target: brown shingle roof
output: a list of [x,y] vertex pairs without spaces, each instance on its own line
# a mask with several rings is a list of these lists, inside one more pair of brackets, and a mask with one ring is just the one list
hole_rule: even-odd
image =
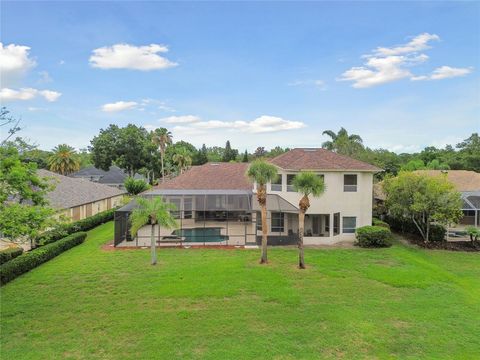
[[472,171],[462,170],[417,170],[416,173],[420,174],[424,174],[432,176],[438,176],[442,174],[446,174],[448,181],[454,184],[457,190],[461,192],[472,191],[480,191],[480,173]]
[[245,174],[248,167],[248,163],[208,163],[200,166],[194,166],[182,174],[172,179],[158,185],[158,189],[181,189],[204,190],[210,189],[221,190],[250,190],[254,187]]
[[320,148],[312,148],[308,149],[304,148],[296,148],[287,152],[272,159],[271,163],[283,169],[290,170],[335,170],[340,171],[344,170],[351,171],[368,171],[377,172],[382,170],[382,169],[367,163]]
[[114,197],[120,195],[127,193],[126,192],[117,188],[83,179],[67,177],[44,169],[39,169],[37,172],[40,177],[48,177],[51,182],[55,185],[55,189],[52,191],[47,193],[46,197],[49,201],[51,206],[57,209],[66,209],[104,199]]

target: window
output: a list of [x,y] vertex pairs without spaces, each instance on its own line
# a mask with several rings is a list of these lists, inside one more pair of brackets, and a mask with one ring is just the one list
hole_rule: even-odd
[[355,233],[356,225],[356,217],[343,217],[343,233]]
[[256,212],[256,227],[257,231],[262,231],[262,225],[261,216],[261,212]]
[[349,175],[344,175],[344,192],[356,192],[357,190],[357,175],[347,174]]
[[169,202],[175,205],[175,210],[173,210],[172,209],[171,214],[175,219],[179,219],[180,218],[181,200],[180,198],[171,198]]
[[282,174],[278,174],[276,179],[275,180],[271,182],[271,190],[274,191],[282,191],[282,178],[283,180]]
[[466,217],[475,217],[475,210],[463,210],[463,215]]
[[333,218],[333,235],[335,236],[340,234],[340,213],[334,213]]
[[295,177],[295,175],[293,174],[288,174],[287,177],[287,192],[295,192],[295,191],[292,184]]
[[283,232],[284,230],[284,213],[276,212],[272,212],[271,215],[271,231],[274,232]]

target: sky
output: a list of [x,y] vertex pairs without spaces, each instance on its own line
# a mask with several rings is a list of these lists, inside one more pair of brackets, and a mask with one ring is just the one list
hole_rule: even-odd
[[0,100],[21,122],[23,129],[19,134],[47,150],[63,142],[84,149],[100,129],[112,124],[122,126],[131,123],[147,128],[166,127],[172,132],[175,141],[186,140],[197,146],[223,146],[228,139],[234,148],[252,151],[257,147],[319,147],[327,138],[321,134],[326,129],[337,131],[342,127],[361,136],[367,146],[401,152],[415,152],[426,146],[454,145],[480,129],[480,3],[476,2],[173,2],[15,2],[1,1]]

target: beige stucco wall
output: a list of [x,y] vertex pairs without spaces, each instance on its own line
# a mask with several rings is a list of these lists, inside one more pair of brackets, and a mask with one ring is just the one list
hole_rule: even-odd
[[[357,218],[356,226],[359,227],[372,224],[372,210],[373,202],[372,198],[373,184],[373,173],[369,172],[337,172],[331,171],[329,172],[318,172],[318,174],[323,174],[326,187],[326,191],[320,197],[316,198],[310,196],[310,207],[306,214],[330,214],[330,237],[304,237],[305,244],[330,244],[342,241],[348,241],[352,242],[356,239],[354,234],[342,234],[342,217],[353,216]],[[296,174],[292,171],[278,170],[282,177],[282,191],[272,191],[270,183],[267,187],[267,193],[276,194],[298,207],[301,195],[295,192],[287,192],[287,174]],[[344,174],[357,174],[357,192],[344,192]],[[333,214],[338,212],[340,213],[340,234],[333,237]],[[287,227],[287,221],[284,226]]]
[[[90,203],[92,206],[92,211],[91,216],[104,211],[120,206],[122,203],[123,195],[117,195],[119,196],[112,197],[110,207],[108,205],[108,199],[104,199],[94,202]],[[75,209],[80,209],[80,216],[78,220],[83,219],[87,217],[87,207],[88,203],[80,206],[63,210],[58,213],[59,215],[63,215],[69,218],[73,219]]]

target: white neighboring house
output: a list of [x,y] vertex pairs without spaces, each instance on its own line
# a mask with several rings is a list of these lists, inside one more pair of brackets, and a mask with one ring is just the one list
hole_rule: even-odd
[[[277,181],[267,185],[267,215],[270,245],[296,244],[298,236],[298,204],[302,195],[294,191],[291,182],[296,174],[304,170],[312,171],[323,177],[326,185],[326,192],[318,198],[310,197],[310,207],[306,213],[304,243],[310,245],[334,244],[340,242],[353,242],[355,238],[355,228],[371,224],[373,200],[373,175],[382,170],[372,165],[324,149],[296,148],[270,160],[278,169],[279,176]],[[257,187],[245,176],[249,165],[245,163],[209,163],[193,167],[183,174],[164,183],[142,194],[146,197],[162,196],[164,200],[175,204],[178,210],[174,214],[178,221],[178,229],[166,229],[156,228],[155,233],[159,244],[181,243],[185,245],[243,245],[258,244],[261,236],[261,225],[258,205],[255,193]],[[115,246],[144,246],[150,242],[150,227],[141,228],[138,238],[132,239],[129,233],[128,216],[136,204],[132,203],[117,211],[115,225]]]

